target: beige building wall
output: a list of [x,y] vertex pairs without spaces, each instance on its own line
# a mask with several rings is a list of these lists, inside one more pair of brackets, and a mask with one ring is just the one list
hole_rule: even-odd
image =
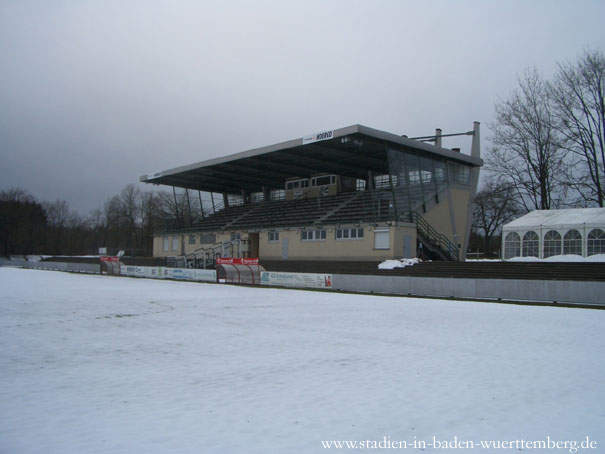
[[[301,229],[277,229],[272,231],[279,232],[279,241],[269,242],[269,230],[258,232],[259,238],[259,258],[270,260],[282,260],[285,255],[290,260],[348,260],[352,261],[379,260],[416,256],[416,227],[412,224],[377,227],[366,224],[364,225],[343,225],[338,228],[364,228],[364,236],[360,239],[336,239],[336,226],[327,226],[322,229],[326,231],[326,238],[319,240],[302,240]],[[154,257],[160,257],[186,255],[211,244],[199,245],[199,232],[164,235],[154,237]],[[388,232],[388,248],[375,248],[375,236],[377,232]],[[229,241],[233,232],[214,232],[217,243]],[[242,240],[242,255],[248,256],[248,232],[239,232]],[[189,245],[189,235],[196,235],[196,245]],[[164,238],[168,238],[168,251],[164,250]],[[236,247],[234,252],[237,257],[238,252]]]
[[456,245],[460,244],[460,250],[466,250],[465,235],[467,225],[467,209],[470,196],[469,190],[465,189],[450,188],[440,194],[440,202],[436,204],[426,213],[421,215],[434,229],[445,236]]
[[[325,226],[326,239],[308,241],[302,240],[301,230],[296,229],[286,230],[279,230],[279,241],[269,242],[267,230],[259,233],[259,255],[261,259],[274,260],[281,260],[286,257],[290,260],[348,260],[352,261],[375,260],[382,260],[403,257],[404,236],[410,238],[407,242],[409,256],[416,256],[416,230],[414,225],[408,225],[397,227],[376,227],[366,224],[358,226],[350,225],[343,225],[339,228],[364,228],[364,235],[363,239],[336,239],[336,232],[337,228],[333,226]],[[375,249],[375,230],[388,231],[388,249]]]

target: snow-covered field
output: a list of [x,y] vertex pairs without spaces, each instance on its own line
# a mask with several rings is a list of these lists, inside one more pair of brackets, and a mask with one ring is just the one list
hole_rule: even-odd
[[[339,294],[65,274],[58,272],[0,268],[0,453],[325,453],[321,440],[433,440],[537,440],[595,440],[599,447],[585,452],[605,452],[605,311]],[[444,452],[427,446],[423,452]],[[474,448],[473,452],[501,452]]]

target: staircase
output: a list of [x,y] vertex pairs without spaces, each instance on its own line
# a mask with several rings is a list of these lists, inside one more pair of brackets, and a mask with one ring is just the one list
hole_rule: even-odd
[[421,215],[416,212],[409,212],[402,216],[402,220],[406,220],[415,224],[416,224],[417,234],[418,239],[428,251],[431,254],[436,254],[441,260],[448,261],[455,261],[459,260],[459,248],[445,236],[434,229]]

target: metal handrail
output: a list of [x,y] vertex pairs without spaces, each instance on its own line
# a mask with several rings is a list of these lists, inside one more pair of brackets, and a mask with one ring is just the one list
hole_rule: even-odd
[[410,220],[410,221],[416,224],[418,232],[428,241],[433,245],[439,248],[442,253],[452,260],[459,260],[459,248],[444,235],[435,230],[418,212],[410,212],[405,214]]
[[[202,266],[205,270],[208,264],[214,265],[217,257],[223,257],[222,253],[228,248],[231,247],[231,256],[233,256],[235,243],[238,247],[238,255],[241,255],[241,245],[246,243],[247,240],[237,239],[227,241],[218,243],[216,243],[210,247],[200,248],[184,256],[187,264],[192,263],[194,267],[198,264],[200,260],[204,260]],[[217,249],[221,249],[219,253],[216,252]]]

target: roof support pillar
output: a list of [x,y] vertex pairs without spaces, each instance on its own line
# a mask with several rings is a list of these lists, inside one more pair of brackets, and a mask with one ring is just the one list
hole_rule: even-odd
[[225,208],[228,208],[229,206],[229,202],[228,195],[227,193],[223,193],[223,203]]
[[246,191],[242,189],[241,191],[242,203],[244,204],[248,204],[250,201],[249,192]]
[[200,211],[202,219],[204,219],[205,218],[204,213],[202,201],[201,193],[202,192],[198,191],[199,202],[200,206]]
[[188,207],[188,225],[191,225],[192,221],[191,210],[191,206],[189,194],[187,188],[185,188],[186,194],[187,203]]
[[180,218],[179,213],[178,204],[177,200],[175,187],[173,185],[172,190],[173,188],[173,194],[175,206],[175,211],[177,223],[177,225],[180,224]]

